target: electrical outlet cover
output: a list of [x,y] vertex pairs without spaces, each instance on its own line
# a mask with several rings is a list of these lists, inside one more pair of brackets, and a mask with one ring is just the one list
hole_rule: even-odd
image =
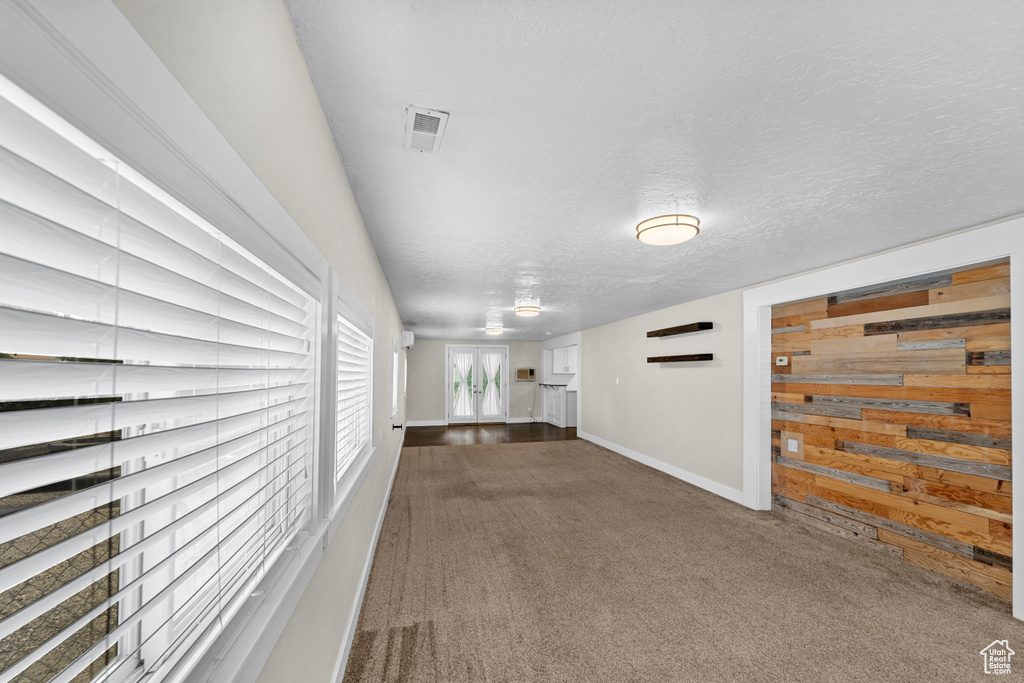
[[788,356],[776,356],[776,366],[789,366],[789,360]]

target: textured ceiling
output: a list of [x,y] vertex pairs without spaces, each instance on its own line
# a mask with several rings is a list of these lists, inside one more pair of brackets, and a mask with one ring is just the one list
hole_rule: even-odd
[[[1024,4],[1020,0],[863,2],[704,1],[538,0],[531,1],[287,0],[293,23],[365,221],[406,326],[425,338],[483,339],[483,327],[501,323],[510,339],[542,339],[890,248],[1024,211]],[[635,240],[635,224],[646,217],[675,212],[699,215],[703,232],[692,241],[671,247],[650,247]],[[452,113],[439,154],[403,150],[405,110],[411,104]],[[517,318],[513,305],[535,301],[544,308],[536,318]]]

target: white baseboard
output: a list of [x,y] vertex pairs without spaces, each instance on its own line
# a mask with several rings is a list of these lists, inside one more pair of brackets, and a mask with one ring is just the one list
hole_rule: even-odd
[[440,426],[444,426],[448,424],[445,420],[406,420],[406,427]]
[[681,480],[737,503],[744,504],[743,492],[674,466],[582,431],[578,431],[577,436],[582,439],[587,440],[614,452],[663,472]]
[[527,423],[534,422],[533,418],[529,417],[511,417],[506,419],[506,423],[510,424]]
[[405,434],[404,430],[396,455],[395,462],[379,515],[371,544],[365,562],[358,597],[354,604],[350,615],[348,631],[331,680],[337,683],[341,683],[354,640],[358,621],[362,606],[375,552],[385,516],[401,455]]

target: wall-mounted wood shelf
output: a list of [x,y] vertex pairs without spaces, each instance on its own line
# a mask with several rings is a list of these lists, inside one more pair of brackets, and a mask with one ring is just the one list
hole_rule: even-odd
[[697,322],[684,325],[656,330],[647,332],[647,338],[670,336],[689,333],[704,330],[708,330],[713,329],[713,322]]
[[697,353],[699,354],[677,355],[670,356],[650,357],[646,358],[648,363],[666,363],[685,362],[708,361],[715,359],[713,353]]

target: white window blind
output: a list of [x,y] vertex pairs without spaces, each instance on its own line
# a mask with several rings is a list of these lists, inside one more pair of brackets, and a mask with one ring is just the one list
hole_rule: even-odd
[[361,452],[370,445],[371,434],[371,414],[370,397],[371,393],[372,339],[342,315],[337,315],[337,448],[335,466],[336,485]]
[[190,647],[209,642],[238,610],[310,517],[315,358],[311,351],[317,302],[221,233],[3,80],[0,100],[0,681],[121,680],[131,673],[152,672],[158,681]]

